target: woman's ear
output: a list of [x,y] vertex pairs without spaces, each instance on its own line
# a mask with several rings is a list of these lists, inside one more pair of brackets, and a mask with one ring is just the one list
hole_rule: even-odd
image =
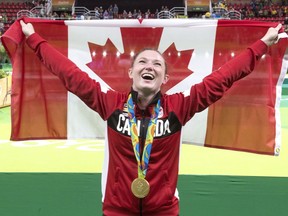
[[167,74],[166,73],[163,81],[162,84],[166,84],[167,83],[169,79],[169,75]]
[[132,78],[132,68],[129,68],[128,71],[128,75],[131,80]]

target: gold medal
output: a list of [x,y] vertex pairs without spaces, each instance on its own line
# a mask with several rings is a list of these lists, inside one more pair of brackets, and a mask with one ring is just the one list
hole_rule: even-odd
[[148,181],[145,179],[141,178],[137,178],[135,179],[134,179],[131,185],[131,190],[134,195],[138,198],[143,198],[147,196],[150,190],[150,186]]

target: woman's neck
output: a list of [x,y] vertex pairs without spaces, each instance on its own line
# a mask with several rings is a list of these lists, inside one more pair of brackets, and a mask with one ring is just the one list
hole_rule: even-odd
[[152,94],[145,96],[138,93],[137,104],[138,106],[141,110],[145,110],[149,105],[153,99],[155,95]]

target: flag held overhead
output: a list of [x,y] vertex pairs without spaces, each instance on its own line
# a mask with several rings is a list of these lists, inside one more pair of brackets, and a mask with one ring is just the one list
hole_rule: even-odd
[[[119,91],[127,91],[130,87],[128,71],[133,54],[145,47],[156,48],[163,54],[167,61],[170,78],[168,84],[164,85],[162,91],[170,94],[188,89],[238,54],[262,36],[272,24],[263,22],[220,20],[141,20],[124,20],[97,21],[60,21],[42,20],[25,18],[24,21],[32,23],[38,33],[55,48],[74,62],[79,68],[101,84],[103,89],[113,89]],[[195,115],[193,119],[187,123],[183,131],[183,141],[203,146],[244,151],[272,155],[279,154],[280,144],[279,100],[281,96],[281,87],[287,68],[287,61],[284,57],[287,47],[287,39],[281,39],[276,46],[269,47],[268,53],[263,56],[252,74],[236,83],[223,98],[205,110]],[[44,67],[27,45],[18,20],[11,27],[1,39],[13,62],[12,111],[12,140],[41,139],[103,138],[105,134],[105,123],[98,114],[90,110],[77,97],[66,90],[57,77],[50,73],[48,68]]]

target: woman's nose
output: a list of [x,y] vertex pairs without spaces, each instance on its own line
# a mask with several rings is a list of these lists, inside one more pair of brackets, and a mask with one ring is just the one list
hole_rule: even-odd
[[153,70],[153,64],[148,62],[145,67],[147,71],[148,69],[149,71]]

